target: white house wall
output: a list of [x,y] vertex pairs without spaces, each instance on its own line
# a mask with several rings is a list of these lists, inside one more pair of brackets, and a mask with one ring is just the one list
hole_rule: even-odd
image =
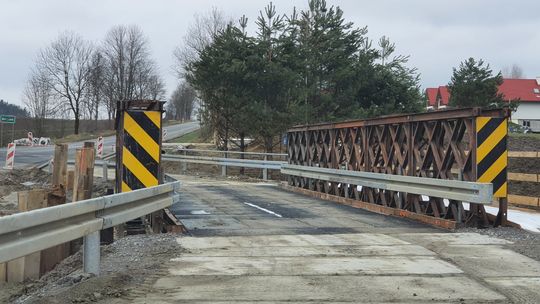
[[521,102],[516,111],[512,113],[512,117],[511,118],[513,122],[518,123],[518,120],[540,120],[540,102],[536,103],[529,103]]

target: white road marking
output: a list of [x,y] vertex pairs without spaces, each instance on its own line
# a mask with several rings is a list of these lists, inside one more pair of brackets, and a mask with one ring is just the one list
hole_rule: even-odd
[[190,214],[197,215],[207,215],[211,213],[209,213],[204,210],[194,210],[190,212],[192,213]]
[[256,205],[255,204],[247,203],[249,202],[244,202],[244,204],[245,204],[252,207],[256,208],[265,212],[273,215],[277,217],[282,218],[282,215],[279,214],[272,211]]

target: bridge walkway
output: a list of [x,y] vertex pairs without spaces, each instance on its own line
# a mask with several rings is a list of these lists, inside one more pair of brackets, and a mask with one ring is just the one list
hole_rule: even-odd
[[171,209],[189,229],[191,236],[182,236],[177,239],[184,250],[166,264],[162,274],[153,280],[149,289],[134,298],[134,303],[301,303],[305,302],[326,303],[437,303],[514,303],[536,302],[540,296],[540,263],[511,250],[508,241],[474,233],[451,233],[406,220],[384,216],[285,191],[270,183],[248,183],[230,180],[215,180],[186,176],[177,176],[182,182],[182,202]]

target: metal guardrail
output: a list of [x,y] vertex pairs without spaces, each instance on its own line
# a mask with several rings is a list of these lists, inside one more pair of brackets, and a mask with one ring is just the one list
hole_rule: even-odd
[[482,204],[490,204],[493,198],[493,187],[491,183],[482,183],[419,177],[356,171],[351,171],[305,166],[284,164],[281,169],[281,173],[290,175],[315,179],[330,182],[335,182],[363,186],[371,188],[402,192],[429,196]]
[[[280,170],[282,165],[286,163],[282,161],[255,160],[247,159],[222,158],[214,157],[197,156],[179,155],[167,155],[162,155],[162,160],[169,161],[175,161],[180,162],[184,164],[191,163],[214,165],[221,166],[222,170],[222,176],[226,176],[227,172],[227,167],[235,167],[254,168],[258,168],[263,169],[263,179],[266,180],[268,179],[268,170]],[[181,170],[185,171],[186,167]]]
[[282,165],[286,162],[278,161],[259,160],[243,159],[222,158],[212,157],[198,156],[176,155],[163,155],[162,158],[163,160],[172,161],[176,161],[190,163],[209,164],[214,165],[231,166],[252,168],[269,169],[280,170]]
[[179,190],[181,182],[177,181],[153,187],[116,194],[50,207],[0,217],[0,263],[5,262],[79,238],[84,237],[83,263],[85,272],[98,274],[100,254],[99,250],[100,238],[99,231],[151,213],[170,206],[179,199],[173,194]]
[[387,174],[357,171],[340,170],[307,166],[292,165],[279,161],[273,161],[238,159],[197,156],[175,155],[164,155],[163,160],[191,163],[255,168],[281,170],[281,174],[303,177],[332,182],[363,186],[371,188],[401,192],[462,201],[473,203],[486,204],[490,204],[493,198],[492,184],[462,181]]
[[274,153],[252,152],[230,151],[214,150],[200,149],[196,149],[181,148],[175,150],[177,151],[190,152],[205,153],[226,154],[236,155],[240,155],[245,154],[243,155],[263,156],[284,157],[285,157],[289,154],[283,153]]

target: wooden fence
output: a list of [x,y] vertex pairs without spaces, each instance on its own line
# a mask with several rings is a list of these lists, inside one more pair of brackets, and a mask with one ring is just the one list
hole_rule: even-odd
[[[524,206],[537,209],[540,208],[540,197],[528,196],[511,194],[512,189],[510,186],[508,197],[509,204],[516,206]],[[537,173],[524,173],[508,172],[508,180],[514,181],[536,183],[540,183],[540,167]],[[508,158],[540,158],[540,152],[530,151],[509,151]],[[540,185],[536,185],[536,187],[540,187]]]

